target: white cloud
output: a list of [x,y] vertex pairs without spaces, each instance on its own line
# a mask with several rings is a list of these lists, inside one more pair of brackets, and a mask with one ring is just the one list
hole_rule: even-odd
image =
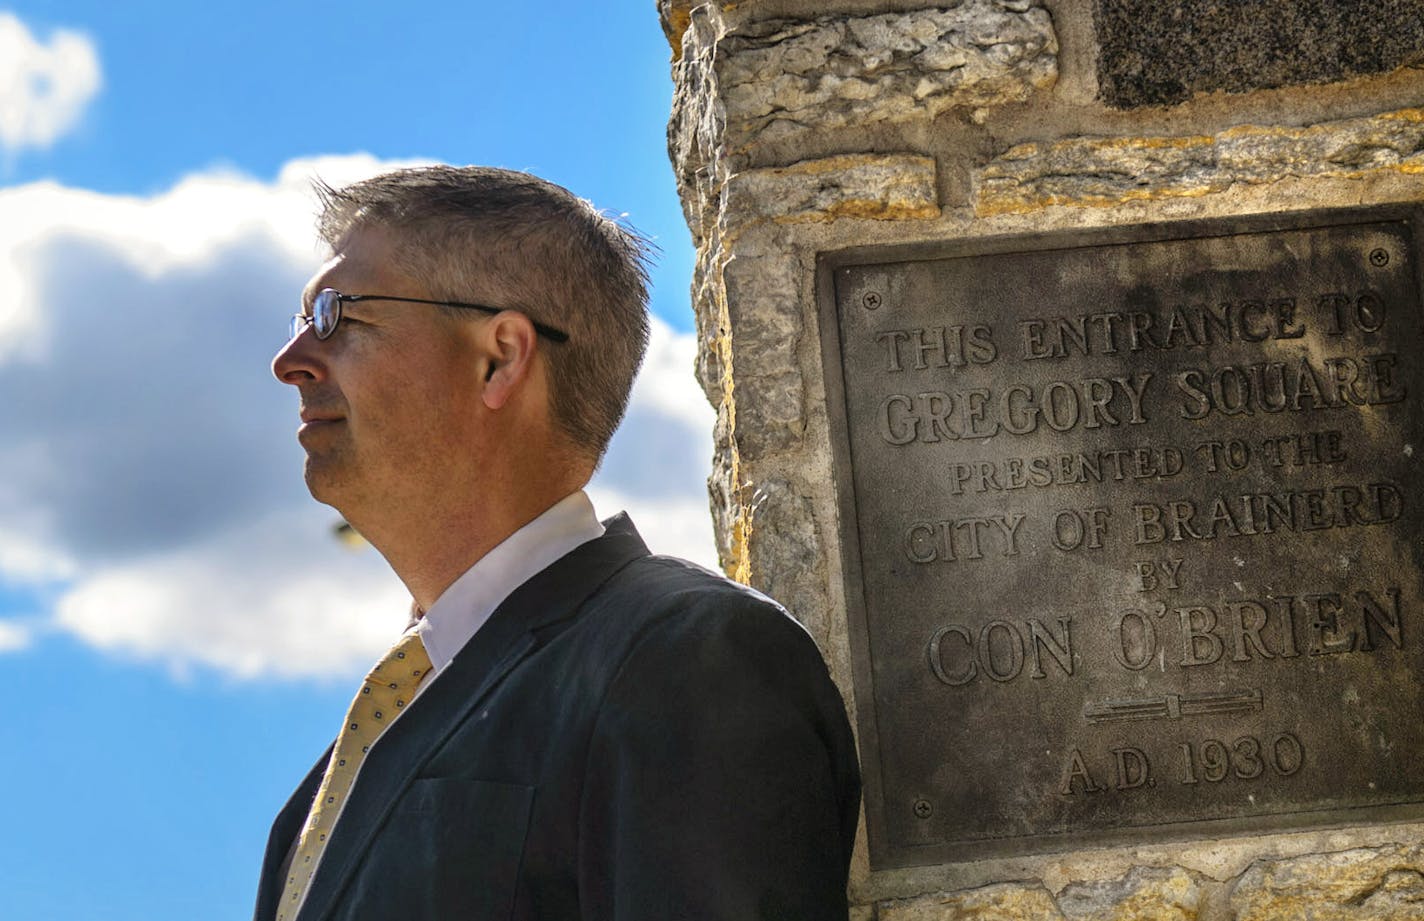
[[[336,513],[311,501],[300,481],[301,452],[294,438],[295,396],[266,372],[302,283],[317,262],[309,178],[314,171],[337,184],[392,166],[364,156],[293,162],[271,184],[228,173],[198,174],[151,198],[110,196],[43,183],[0,190],[0,392],[6,419],[0,446],[0,579],[49,587],[61,579],[51,625],[113,654],[184,671],[197,667],[241,678],[344,676],[368,666],[405,622],[407,595],[374,551],[350,552],[330,536]],[[625,422],[591,491],[602,513],[628,508],[653,549],[714,562],[705,494],[712,414],[692,380],[693,338],[656,323],[650,355]]]
[[[338,186],[382,169],[414,163],[382,163],[367,155],[296,160],[287,164],[273,183],[263,183],[235,173],[211,172],[188,177],[166,192],[150,197],[106,195],[44,181],[0,190],[0,279],[0,362],[17,350],[42,361],[56,324],[39,322],[43,312],[52,309],[54,274],[66,274],[74,267],[68,256],[85,247],[124,270],[125,282],[135,287],[152,284],[163,290],[175,276],[221,270],[238,259],[276,257],[276,266],[257,266],[263,273],[284,272],[275,285],[255,278],[239,297],[260,287],[280,297],[281,314],[289,315],[298,295],[287,284],[294,276],[303,280],[317,257],[310,179],[317,175]],[[108,292],[95,288],[90,294],[103,298]]]
[[0,654],[22,651],[30,647],[33,640],[33,630],[27,625],[9,620],[0,620]]
[[180,673],[200,664],[242,679],[263,676],[294,678],[340,675],[371,664],[407,623],[409,597],[372,551],[351,554],[331,538],[332,514],[303,502],[207,535],[189,545],[136,560],[95,568],[59,601],[56,624],[96,647],[130,657],[162,662]]
[[102,78],[98,55],[91,40],[82,33],[64,29],[53,31],[47,43],[42,42],[12,13],[0,12],[0,147],[13,151],[28,147],[46,148],[79,122],[86,107],[101,88]]

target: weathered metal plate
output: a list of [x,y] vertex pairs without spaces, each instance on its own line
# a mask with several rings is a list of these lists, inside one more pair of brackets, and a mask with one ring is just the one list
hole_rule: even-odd
[[1424,588],[1417,472],[1424,452],[1424,360],[1415,211],[1395,209],[1128,229],[827,255],[821,262],[823,342],[837,449],[844,547],[873,867],[915,865],[1079,847],[1420,816],[1424,791]]

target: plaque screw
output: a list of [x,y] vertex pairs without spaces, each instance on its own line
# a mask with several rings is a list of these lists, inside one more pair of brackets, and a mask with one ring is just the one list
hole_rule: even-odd
[[927,801],[922,799],[915,802],[913,808],[914,814],[921,819],[928,819],[933,813],[933,806]]
[[1374,248],[1369,255],[1369,260],[1372,265],[1378,267],[1382,267],[1388,264],[1390,257],[1388,252],[1383,248]]
[[863,304],[866,309],[874,310],[881,306],[882,300],[881,295],[876,292],[872,291],[866,293],[862,299]]

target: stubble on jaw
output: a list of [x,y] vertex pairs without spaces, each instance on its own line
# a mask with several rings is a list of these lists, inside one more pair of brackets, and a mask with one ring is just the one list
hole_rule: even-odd
[[[339,442],[322,445],[302,445],[305,451],[303,477],[309,492],[316,501],[335,507],[350,493],[353,485],[354,458],[351,445]],[[347,424],[344,420],[333,425],[343,426]]]

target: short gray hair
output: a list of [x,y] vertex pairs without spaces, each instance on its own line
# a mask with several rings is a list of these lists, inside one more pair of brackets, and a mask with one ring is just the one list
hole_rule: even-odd
[[488,167],[431,166],[391,172],[336,189],[318,181],[320,236],[335,249],[354,228],[375,224],[395,232],[397,266],[442,300],[471,301],[520,311],[532,319],[568,332],[569,341],[544,348],[551,381],[551,410],[555,421],[576,446],[600,458],[625,412],[632,384],[648,343],[647,289],[650,243],[634,229],[607,216],[558,185],[526,173]]

